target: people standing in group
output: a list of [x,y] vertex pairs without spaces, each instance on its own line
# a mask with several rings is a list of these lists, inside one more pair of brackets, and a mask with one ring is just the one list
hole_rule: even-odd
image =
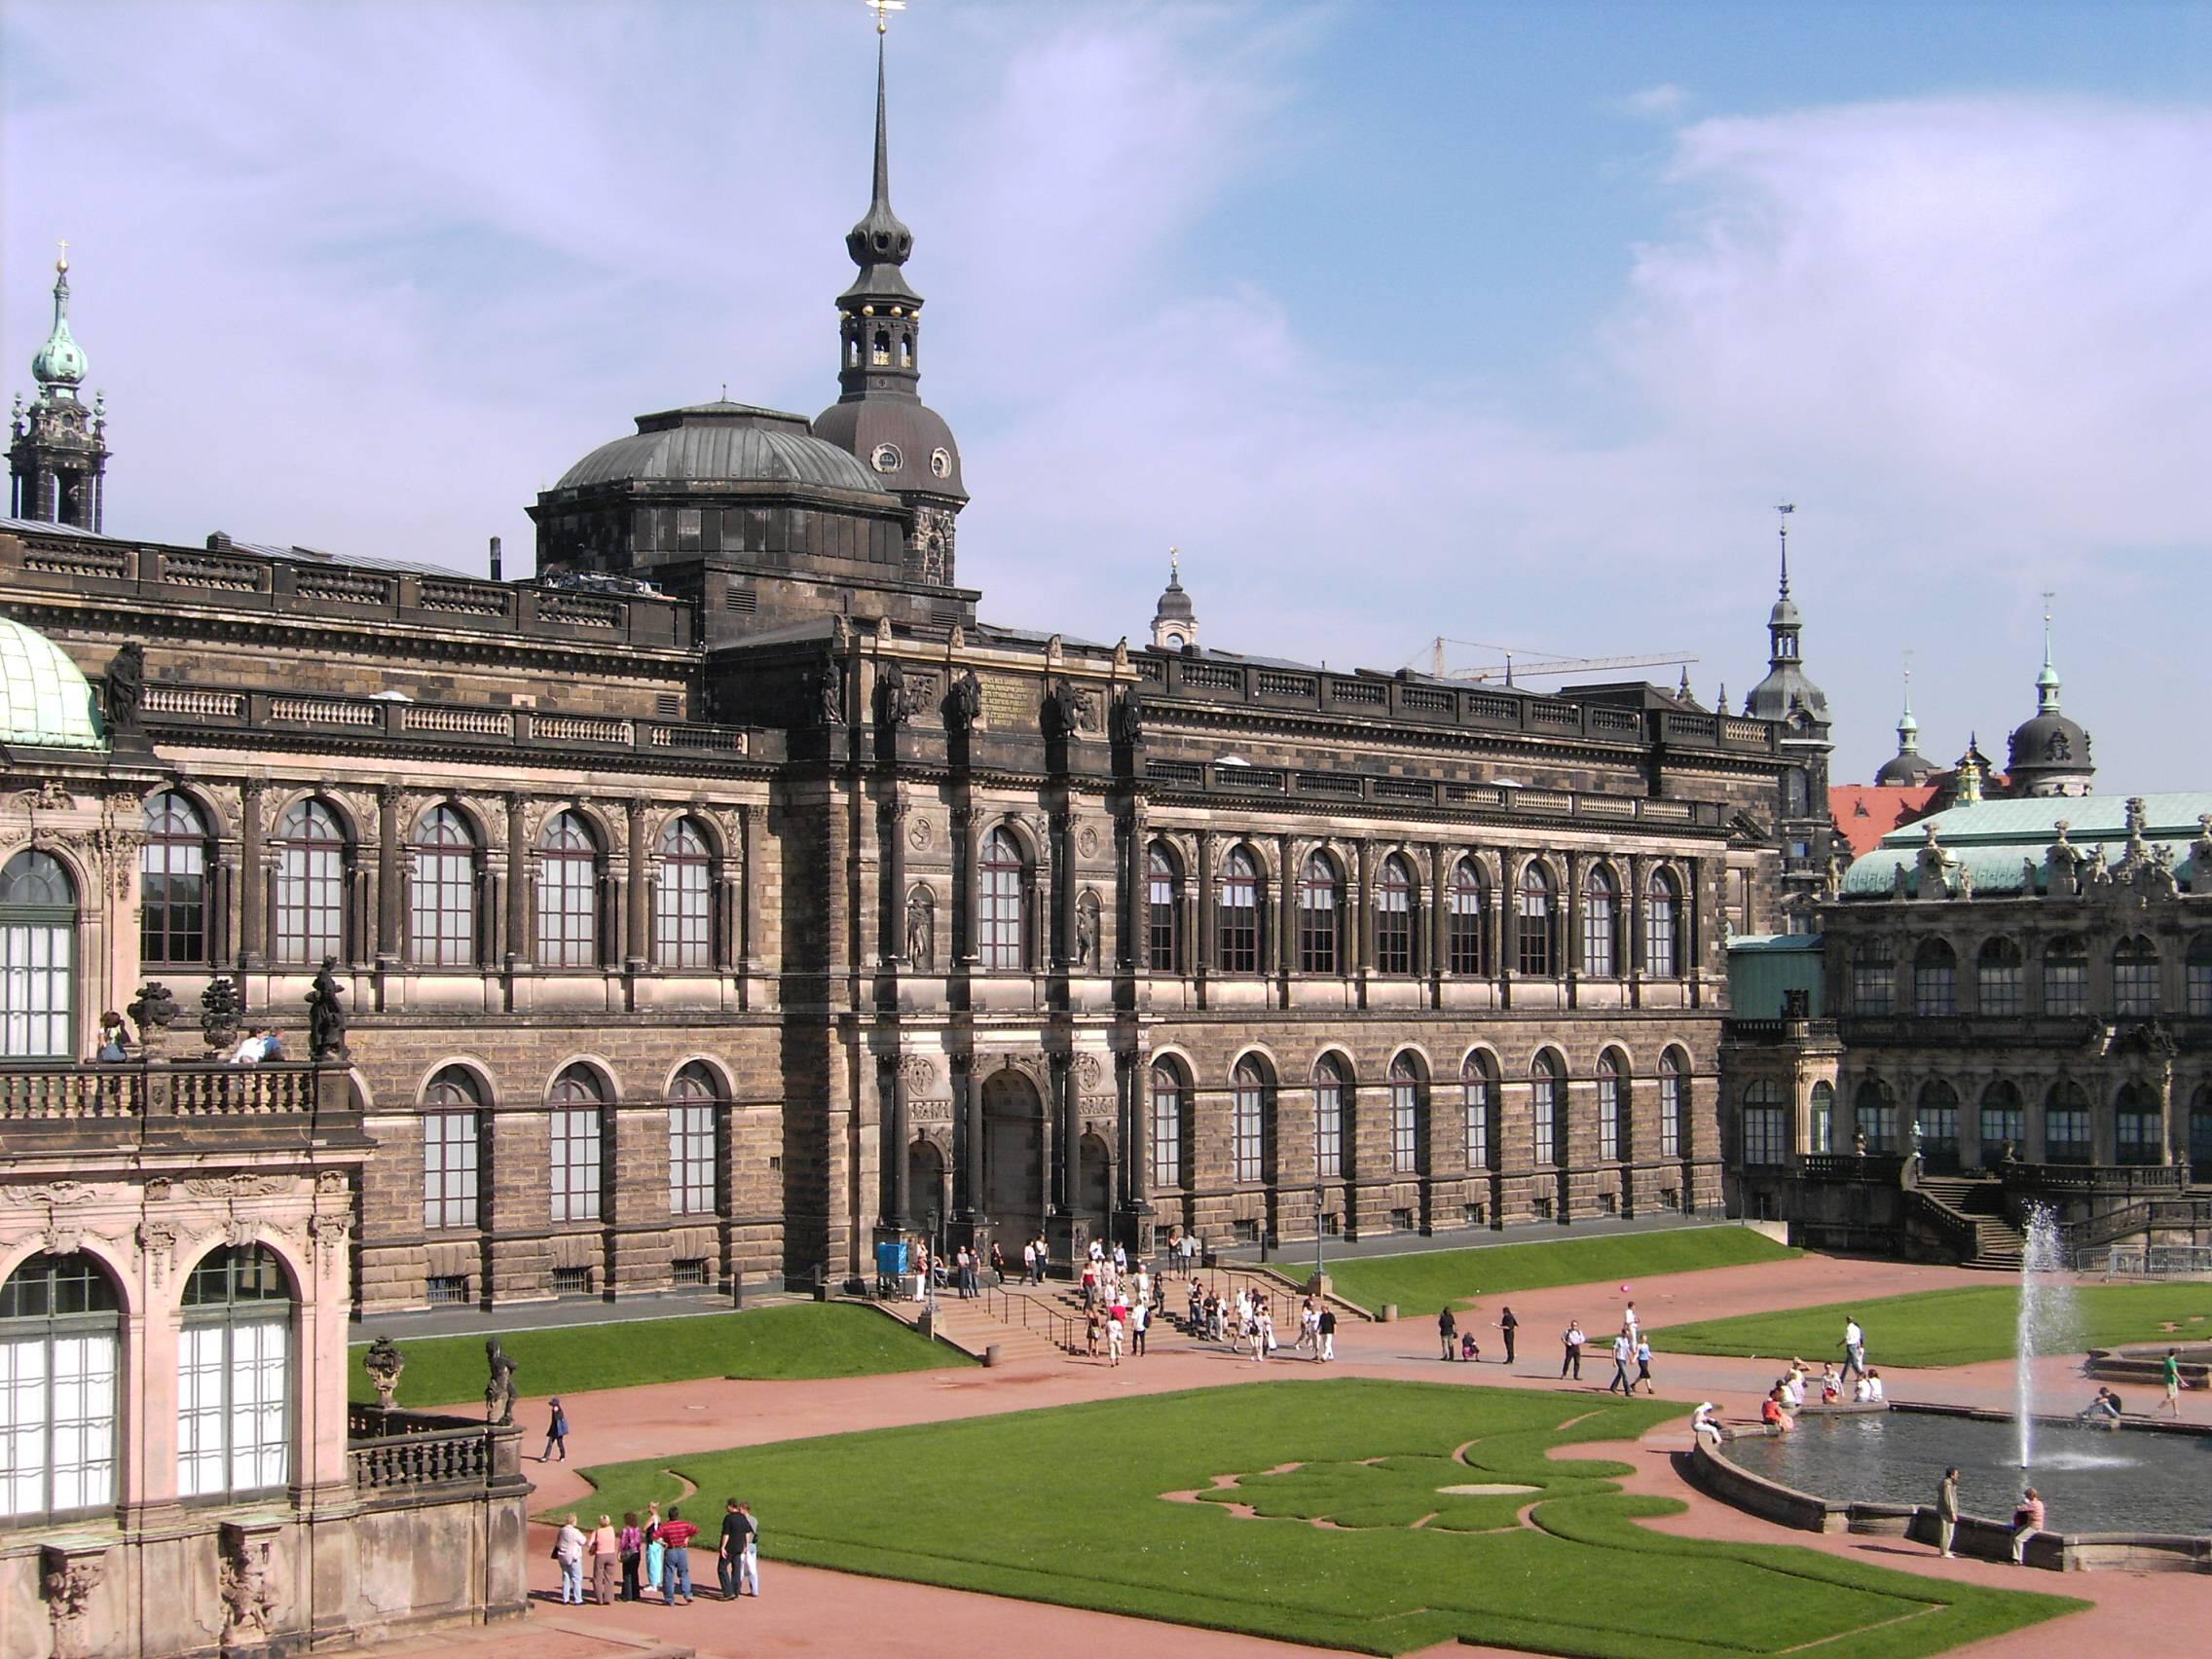
[[1034,1283],[1036,1278],[1036,1253],[1034,1243],[1025,1241],[1023,1248],[1023,1281],[1025,1285]]
[[1577,1320],[1571,1318],[1562,1337],[1564,1354],[1561,1380],[1567,1380],[1570,1376],[1578,1382],[1581,1379],[1582,1352],[1587,1339]]
[[1261,1296],[1257,1301],[1253,1323],[1253,1355],[1255,1362],[1264,1363],[1276,1344],[1272,1315],[1267,1299]]
[[561,1573],[560,1601],[563,1605],[583,1604],[583,1567],[586,1544],[585,1535],[578,1526],[578,1517],[572,1513],[567,1516],[557,1535],[552,1554],[559,1566]]
[[666,1571],[667,1548],[661,1536],[663,1523],[656,1503],[650,1505],[642,1533],[644,1540],[644,1562],[645,1581],[660,1594],[665,1604],[668,1598]]
[[1844,1348],[1846,1359],[1841,1378],[1848,1380],[1855,1374],[1863,1376],[1865,1372],[1865,1341],[1863,1331],[1854,1315],[1847,1314],[1845,1330],[1840,1346]]
[[1942,1558],[1952,1559],[1959,1513],[1958,1484],[1960,1471],[1956,1466],[1946,1467],[1938,1487],[1936,1507],[1938,1547]]
[[610,1605],[614,1600],[620,1560],[619,1538],[608,1515],[602,1513],[589,1540],[594,1600],[600,1605]]
[[1605,1389],[1609,1394],[1617,1388],[1624,1396],[1633,1395],[1634,1386],[1629,1368],[1634,1359],[1635,1346],[1625,1325],[1612,1341],[1611,1351],[1615,1371]]
[[1442,1349],[1441,1359],[1449,1361],[1458,1358],[1456,1315],[1448,1305],[1439,1313],[1437,1324]]
[[1518,1321],[1510,1307],[1505,1306],[1496,1324],[1501,1333],[1504,1352],[1503,1362],[1510,1367],[1515,1361],[1515,1345]]
[[738,1597],[747,1552],[756,1529],[746,1507],[733,1497],[725,1501],[725,1512],[721,1526],[717,1562],[718,1577],[721,1598],[726,1601]]
[[559,1452],[559,1460],[566,1461],[566,1440],[570,1431],[569,1423],[561,1399],[555,1397],[549,1400],[549,1419],[545,1446],[540,1457],[541,1462],[553,1460],[555,1452]]
[[2178,1347],[2169,1346],[2161,1362],[2161,1379],[2163,1385],[2163,1405],[2177,1419],[2180,1416],[2179,1395],[2182,1385]]
[[742,1548],[739,1555],[739,1591],[756,1599],[759,1598],[758,1552],[759,1527],[748,1504],[740,1500],[735,1507],[742,1529]]
[[634,1603],[642,1600],[640,1576],[645,1544],[644,1534],[636,1511],[626,1511],[618,1537],[622,1581],[621,1600]]
[[2025,1549],[2030,1538],[2045,1528],[2046,1519],[2046,1505],[2035,1487],[2027,1486],[2012,1517],[2011,1558],[2014,1564],[2024,1566]]
[[698,1530],[694,1525],[682,1519],[680,1507],[671,1506],[667,1521],[659,1528],[659,1540],[665,1549],[663,1588],[664,1601],[671,1604],[689,1604],[692,1594],[688,1547]]

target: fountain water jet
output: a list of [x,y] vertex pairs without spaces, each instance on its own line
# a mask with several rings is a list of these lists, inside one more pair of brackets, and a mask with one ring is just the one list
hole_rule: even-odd
[[2034,1363],[2039,1354],[2072,1352],[2079,1328],[2074,1288],[2063,1276],[2066,1262],[2056,1215],[2040,1202],[2027,1211],[2016,1329],[2016,1419],[2019,1467],[2033,1467],[2037,1393]]

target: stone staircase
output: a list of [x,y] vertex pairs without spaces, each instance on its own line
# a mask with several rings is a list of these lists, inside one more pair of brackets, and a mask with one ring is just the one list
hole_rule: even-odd
[[2017,1273],[2024,1260],[2025,1238],[2004,1212],[2002,1183],[1990,1178],[1922,1175],[1911,1195],[1960,1252],[1962,1266]]
[[[970,1299],[940,1292],[934,1336],[975,1358],[983,1359],[989,1347],[998,1347],[1000,1364],[1067,1357],[1053,1327],[1033,1312],[1025,1325],[1022,1299],[996,1292]],[[873,1301],[867,1305],[918,1330],[928,1306],[904,1298]]]

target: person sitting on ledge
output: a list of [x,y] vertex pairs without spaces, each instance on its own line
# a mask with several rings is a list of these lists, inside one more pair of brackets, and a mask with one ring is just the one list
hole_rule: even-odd
[[1778,1383],[1770,1392],[1761,1407],[1761,1419],[1770,1428],[1778,1432],[1789,1432],[1794,1425],[1792,1417],[1785,1405],[1783,1387]]
[[2014,1564],[2025,1566],[2024,1553],[2028,1540],[2046,1526],[2046,1506],[2035,1487],[2024,1488],[2022,1497],[2012,1516],[2013,1531],[2011,1543],[2011,1557]]
[[1723,1442],[1724,1436],[1718,1421],[1714,1402],[1708,1400],[1700,1404],[1693,1413],[1692,1421],[1693,1441],[1700,1436],[1708,1438],[1714,1449],[1718,1449]]
[[1880,1403],[1886,1400],[1885,1386],[1879,1370],[1877,1368],[1868,1372],[1865,1377],[1865,1382],[1869,1391],[1867,1397],[1871,1402]]
[[2114,1428],[2118,1427],[2124,1409],[2116,1393],[2107,1386],[2100,1386],[2091,1402],[2079,1416],[2080,1420],[2093,1425]]
[[1834,1362],[1825,1364],[1821,1383],[1821,1404],[1833,1406],[1841,1401],[1841,1381]]

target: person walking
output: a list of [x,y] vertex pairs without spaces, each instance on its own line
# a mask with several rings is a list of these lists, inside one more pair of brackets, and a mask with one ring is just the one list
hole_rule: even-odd
[[1441,1358],[1447,1361],[1456,1359],[1457,1354],[1456,1322],[1453,1311],[1448,1305],[1440,1312],[1437,1323],[1442,1349]]
[[659,1538],[665,1550],[663,1590],[665,1601],[671,1604],[690,1604],[692,1593],[688,1547],[699,1531],[695,1526],[682,1518],[681,1507],[671,1506],[668,1519],[660,1528]]
[[2169,1346],[2161,1362],[2161,1378],[2164,1391],[2163,1405],[2177,1419],[2180,1416],[2179,1395],[2182,1384],[2178,1355],[2178,1347]]
[[636,1511],[626,1511],[618,1537],[622,1578],[621,1600],[635,1603],[642,1600],[640,1573],[645,1542]]
[[1324,1305],[1320,1311],[1317,1324],[1319,1345],[1317,1357],[1320,1362],[1332,1362],[1334,1358],[1334,1339],[1337,1323],[1337,1317],[1332,1308]]
[[1938,1543],[1941,1556],[1946,1559],[1953,1559],[1953,1549],[1959,1514],[1959,1498],[1958,1492],[1959,1470],[1956,1466],[1946,1467],[1938,1487],[1936,1507]]
[[721,1526],[717,1558],[718,1580],[720,1597],[725,1601],[735,1599],[743,1549],[743,1534],[738,1500],[732,1497],[725,1500],[725,1512]]
[[1617,1388],[1626,1396],[1633,1395],[1634,1385],[1628,1368],[1633,1361],[1635,1348],[1625,1326],[1616,1336],[1611,1346],[1611,1352],[1615,1367],[1614,1375],[1608,1382],[1606,1390],[1609,1394]]
[[1117,1303],[1106,1311],[1106,1330],[1110,1367],[1117,1367],[1122,1363],[1124,1342],[1126,1308]]
[[561,1571],[560,1601],[563,1605],[583,1604],[583,1564],[586,1539],[577,1523],[578,1517],[572,1513],[567,1516],[558,1533],[552,1552]]
[[1633,1395],[1635,1383],[1641,1383],[1646,1388],[1646,1393],[1655,1395],[1655,1387],[1650,1375],[1651,1350],[1648,1338],[1640,1333],[1636,1341],[1635,1355],[1638,1366],[1638,1374],[1629,1390]]
[[1152,1310],[1151,1305],[1140,1297],[1131,1309],[1130,1337],[1132,1357],[1143,1357],[1146,1352],[1146,1341]]
[[1023,1258],[1024,1285],[1035,1283],[1036,1264],[1036,1254],[1034,1242],[1025,1241],[1023,1248]]
[[1864,1333],[1853,1314],[1847,1315],[1845,1332],[1840,1345],[1846,1352],[1846,1361],[1841,1377],[1847,1381],[1855,1374],[1865,1375]]
[[1578,1382],[1581,1379],[1580,1367],[1586,1337],[1577,1320],[1571,1319],[1562,1336],[1564,1354],[1561,1379],[1566,1380],[1570,1376]]
[[1506,1306],[1502,1309],[1500,1317],[1497,1323],[1502,1336],[1504,1354],[1503,1362],[1510,1367],[1515,1361],[1515,1346],[1518,1322],[1510,1307]]
[[544,1450],[540,1457],[541,1462],[554,1460],[553,1455],[558,1449],[559,1460],[566,1461],[566,1439],[570,1431],[569,1424],[561,1400],[556,1396],[549,1401],[550,1415]]
[[739,1502],[737,1509],[743,1528],[743,1547],[740,1555],[739,1593],[757,1599],[760,1594],[757,1561],[759,1528],[747,1503]]
[[2029,1538],[2045,1528],[2046,1517],[2046,1506],[2036,1488],[2030,1486],[2026,1487],[2012,1517],[2011,1558],[2014,1565],[2025,1566],[2024,1554]]
[[620,1557],[619,1539],[608,1515],[602,1513],[589,1539],[594,1599],[599,1605],[610,1605],[614,1600]]

